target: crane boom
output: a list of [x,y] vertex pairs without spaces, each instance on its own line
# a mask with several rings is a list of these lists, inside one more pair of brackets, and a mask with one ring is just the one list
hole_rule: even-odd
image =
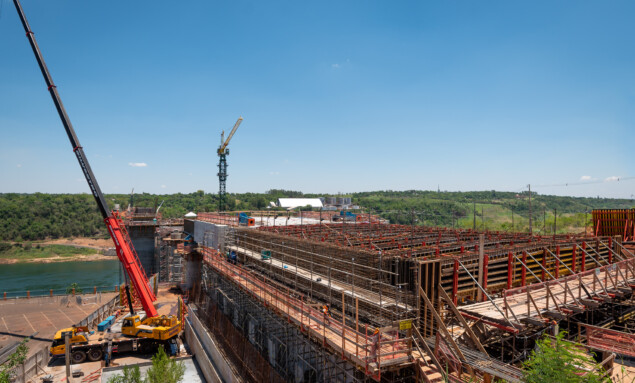
[[224,143],[220,146],[219,150],[219,154],[224,153],[225,150],[236,131],[239,126],[243,120],[244,119],[240,116],[231,131]]
[[83,149],[80,144],[70,120],[62,103],[60,96],[49,72],[22,8],[18,0],[13,0],[15,6],[20,18],[28,39],[45,80],[47,86],[78,161],[90,189],[93,195],[115,245],[119,259],[130,278],[138,294],[147,316],[152,318],[158,314],[152,303],[156,298],[148,283],[146,275],[140,265],[133,246],[129,241],[125,232],[121,227],[117,216],[109,210],[108,205],[93,173]]

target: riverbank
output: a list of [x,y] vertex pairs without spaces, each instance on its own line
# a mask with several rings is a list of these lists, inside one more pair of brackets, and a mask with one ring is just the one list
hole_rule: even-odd
[[0,243],[0,264],[29,263],[50,263],[80,261],[88,262],[93,261],[116,260],[116,256],[105,254],[112,244],[109,240],[85,238],[70,238],[36,242],[19,243],[15,242],[11,243]]
[[0,255],[0,265],[4,264],[27,263],[49,263],[70,262],[83,261],[87,262],[102,261],[117,260],[117,258],[112,256],[108,256],[101,254],[92,254],[88,255],[59,256],[39,258],[30,258],[26,257],[8,258]]

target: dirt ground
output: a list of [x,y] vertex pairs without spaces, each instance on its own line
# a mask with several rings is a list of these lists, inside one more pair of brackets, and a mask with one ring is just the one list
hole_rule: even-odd
[[[178,311],[178,295],[170,291],[171,286],[165,285],[160,285],[155,306],[160,315],[176,315]],[[60,382],[65,381],[65,365],[63,359],[56,359],[51,361],[34,381],[39,381],[39,378],[49,374],[53,376],[53,382]],[[104,361],[97,362],[87,362],[71,366],[71,371],[81,370],[84,375],[78,378],[72,378],[70,382],[80,382],[91,374],[96,375],[100,375],[100,371],[104,366]],[[152,354],[128,354],[114,359],[110,365],[111,367],[118,366],[129,365],[151,361]],[[186,349],[181,349],[181,356],[187,355]]]
[[[93,301],[87,298],[88,304],[78,304],[75,299],[64,300],[65,296],[44,297],[0,300],[0,349],[24,338],[37,333],[28,343],[29,349],[33,353],[45,346],[49,346],[55,334],[59,329],[69,327],[85,318],[100,307],[104,303],[113,298],[116,293],[103,293],[99,302],[99,294]],[[94,297],[87,294],[86,297]]]
[[630,383],[635,382],[635,363],[632,362],[628,363],[620,364],[616,362],[614,366],[614,370],[612,378],[612,381],[618,383]]
[[91,254],[87,255],[81,255],[61,257],[57,256],[55,257],[41,258],[23,259],[25,260],[17,259],[0,259],[0,265],[4,264],[25,263],[50,263],[61,262],[84,261],[93,261],[112,260],[116,260],[116,257],[103,255],[104,254]]
[[93,248],[103,250],[108,248],[115,247],[111,239],[98,239],[78,237],[76,238],[63,238],[54,240],[50,240],[41,242],[43,244],[71,245],[72,246]]

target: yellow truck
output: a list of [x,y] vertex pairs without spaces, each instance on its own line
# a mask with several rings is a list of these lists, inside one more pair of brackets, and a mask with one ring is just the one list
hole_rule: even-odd
[[176,339],[182,328],[182,322],[173,316],[161,316],[143,319],[138,315],[128,315],[121,323],[121,331],[96,333],[90,332],[87,327],[78,326],[62,329],[56,332],[50,351],[51,357],[65,357],[65,336],[69,334],[70,350],[70,358],[73,363],[81,363],[85,361],[98,361],[104,359],[108,362],[112,360],[113,354],[124,353],[147,353],[156,351],[161,345],[170,356],[178,353],[178,347]]

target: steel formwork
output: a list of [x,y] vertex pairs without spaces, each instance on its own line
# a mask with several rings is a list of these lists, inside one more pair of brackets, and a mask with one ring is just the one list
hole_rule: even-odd
[[593,226],[595,235],[614,236],[620,236],[623,241],[635,241],[635,209],[601,209],[592,211]]

